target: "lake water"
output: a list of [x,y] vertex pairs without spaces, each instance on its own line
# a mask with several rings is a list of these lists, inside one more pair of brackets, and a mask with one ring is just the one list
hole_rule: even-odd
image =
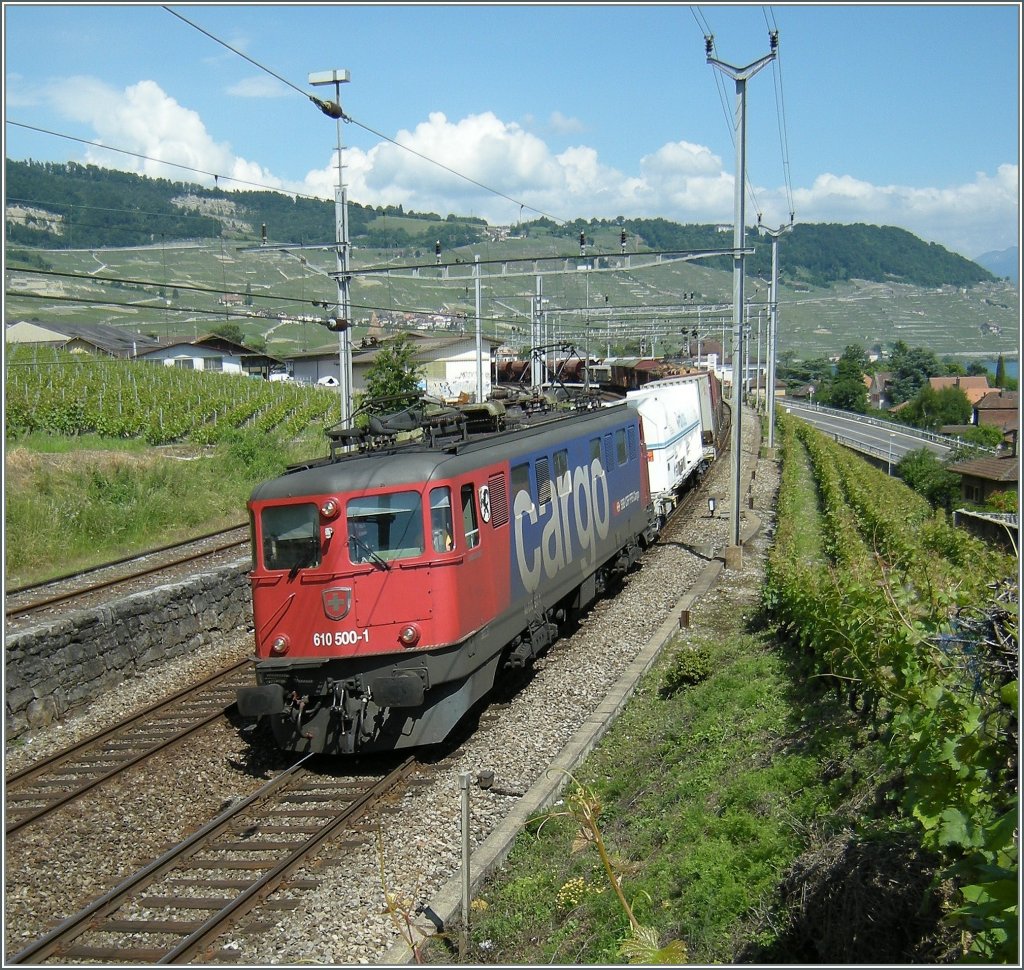
[[[1004,365],[1007,376],[1015,379],[1019,379],[1019,359],[1004,357]],[[989,370],[990,374],[994,377],[998,363],[997,359],[982,359],[980,362]]]

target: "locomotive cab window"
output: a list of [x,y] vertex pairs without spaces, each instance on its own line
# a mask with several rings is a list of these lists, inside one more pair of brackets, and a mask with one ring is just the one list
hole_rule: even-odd
[[450,490],[447,486],[431,489],[430,498],[431,530],[433,550],[439,553],[450,551],[454,548],[454,533]]
[[319,533],[319,510],[315,504],[295,504],[263,508],[261,515],[263,561],[266,568],[273,570],[291,570],[319,566],[321,559],[321,549]]
[[424,552],[423,514],[421,496],[415,492],[399,492],[360,497],[349,501],[346,508],[349,558],[351,562],[384,564],[390,561],[421,556]]

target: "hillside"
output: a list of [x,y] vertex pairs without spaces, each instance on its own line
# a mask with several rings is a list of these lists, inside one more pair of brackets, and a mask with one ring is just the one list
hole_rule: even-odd
[[[192,239],[260,240],[265,226],[269,243],[309,245],[334,241],[334,202],[289,197],[277,192],[231,192],[82,165],[27,162],[6,159],[6,230],[9,243],[41,248],[129,246]],[[839,281],[900,282],[923,286],[967,286],[995,280],[993,274],[981,266],[899,228],[864,225],[796,224],[786,238],[785,278],[820,286]],[[402,207],[369,207],[349,202],[349,234],[353,245],[368,248],[432,247],[438,240],[446,250],[484,240],[488,226],[483,220],[453,215],[403,212]],[[682,225],[665,219],[578,220],[559,226],[545,218],[524,224],[518,232],[527,237],[548,236],[574,243],[583,231],[589,238],[605,237],[608,252],[618,250],[616,234],[625,229],[631,250],[684,250],[729,248],[732,237],[713,225]],[[751,275],[771,275],[771,246],[753,231],[747,241],[756,251],[747,264]],[[729,256],[705,262],[717,269],[730,269]]]
[[[5,323],[100,323],[159,338],[196,339],[226,322],[238,324],[245,340],[280,358],[303,352],[337,351],[338,337],[324,326],[337,300],[333,204],[266,192],[230,193],[90,167],[8,161]],[[479,255],[482,268],[481,324],[484,332],[522,351],[530,344],[530,317],[541,285],[547,328],[541,342],[567,343],[596,356],[673,354],[694,338],[728,343],[732,328],[733,279],[730,257],[692,260],[629,257],[646,252],[729,248],[732,236],[713,226],[684,226],[664,219],[578,222],[563,226],[541,220],[502,230],[475,219],[349,204],[352,255],[351,312],[357,342],[372,332],[418,329],[471,330],[476,313],[472,263]],[[798,225],[780,238],[779,351],[804,359],[840,354],[852,342],[881,353],[898,340],[945,355],[988,358],[1018,353],[1019,293],[973,263],[898,229],[863,226]],[[752,359],[766,338],[771,246],[751,231],[747,287]],[[579,259],[578,234],[584,232],[592,259],[586,264]],[[434,267],[434,242],[442,244],[443,265]],[[620,255],[622,230],[627,234],[626,255]]]
[[999,277],[1006,278],[1018,284],[1020,276],[1020,255],[1018,247],[1014,246],[1004,250],[987,252],[977,257],[976,262],[983,267]]

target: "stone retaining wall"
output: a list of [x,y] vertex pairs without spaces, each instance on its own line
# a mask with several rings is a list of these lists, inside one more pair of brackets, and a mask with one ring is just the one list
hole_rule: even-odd
[[242,627],[251,627],[252,615],[248,570],[251,566],[247,557],[226,567],[124,598],[101,609],[71,613],[51,623],[11,634],[5,641],[5,723],[7,740],[48,724],[81,707],[131,677],[137,676],[154,664],[195,651]]

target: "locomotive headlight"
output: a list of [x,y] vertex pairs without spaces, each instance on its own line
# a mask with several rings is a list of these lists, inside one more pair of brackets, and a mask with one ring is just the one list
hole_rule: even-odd
[[287,637],[282,635],[277,637],[270,645],[270,653],[277,655],[284,655],[288,650],[290,645]]
[[337,500],[333,498],[328,498],[320,508],[320,514],[325,518],[329,519],[334,517],[338,514],[340,506]]
[[414,624],[410,623],[403,627],[400,632],[398,637],[403,646],[408,647],[413,647],[418,643],[421,634],[419,628]]

